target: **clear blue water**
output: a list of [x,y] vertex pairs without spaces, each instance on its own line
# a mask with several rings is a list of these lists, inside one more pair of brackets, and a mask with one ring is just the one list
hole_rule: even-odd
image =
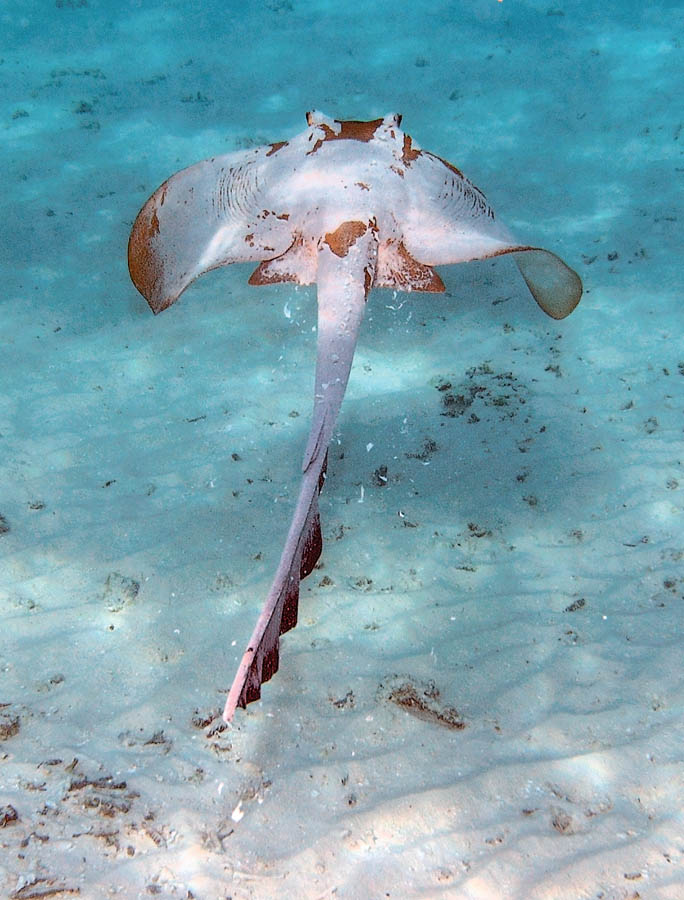
[[[81,896],[174,897],[570,898],[677,897],[682,893],[682,601],[684,597],[682,255],[684,11],[681,3],[496,2],[336,3],[289,0],[217,4],[4,0],[0,14],[0,705],[0,809],[14,808],[1,832],[0,893],[8,897],[50,887],[80,888]],[[445,295],[372,293],[321,501],[325,545],[322,564],[302,586],[299,626],[282,641],[280,672],[231,730],[213,734],[211,726],[272,576],[296,492],[310,413],[316,296],[310,288],[246,286],[251,267],[235,266],[204,276],[172,309],[154,318],[128,278],[125,244],[138,208],[169,174],[204,157],[292,137],[313,107],[339,118],[371,119],[397,110],[413,139],[466,172],[519,237],[559,253],[584,278],[585,297],[569,319],[556,324],[537,310],[508,259],[444,268]],[[392,689],[409,683],[429,709],[420,718],[396,702]],[[464,717],[464,730],[446,729],[429,713],[453,706]],[[463,415],[444,415],[447,392],[471,401]]]

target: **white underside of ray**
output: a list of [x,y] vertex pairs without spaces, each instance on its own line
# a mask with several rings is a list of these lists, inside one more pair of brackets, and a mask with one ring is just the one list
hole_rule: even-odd
[[490,257],[519,245],[505,226],[498,222],[482,193],[470,182],[434,155],[423,152],[411,164],[411,196],[403,218],[404,242],[408,251],[416,258],[429,265],[446,265]]

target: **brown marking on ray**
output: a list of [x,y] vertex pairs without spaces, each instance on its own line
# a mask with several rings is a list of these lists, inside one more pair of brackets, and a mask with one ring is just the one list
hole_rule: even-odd
[[288,145],[288,141],[282,141],[278,142],[272,143],[271,142],[269,151],[266,154],[267,158],[277,153],[279,150]]
[[350,139],[365,142],[369,142],[374,136],[379,127],[383,124],[383,118],[369,121],[358,121],[354,120],[340,121],[341,129],[340,133],[331,138],[325,139]]
[[271,260],[260,262],[247,281],[250,286],[260,286],[277,283],[286,282],[296,282],[297,278],[294,274],[286,273],[274,273],[269,268]]
[[329,247],[334,254],[341,258],[346,257],[351,247],[356,241],[360,237],[366,232],[367,227],[363,222],[357,221],[348,221],[343,223],[333,232],[329,232],[325,234],[324,241]]
[[379,127],[383,125],[383,119],[378,119],[369,121],[344,120],[346,121],[334,120],[340,126],[340,130],[338,134],[325,123],[316,126],[323,131],[324,136],[318,139],[309,153],[310,154],[317,152],[324,142],[339,140],[356,140],[362,142],[369,142],[374,136]]
[[[425,151],[427,156],[428,155],[438,160],[442,163],[451,171],[461,179],[467,180],[463,174],[459,169],[449,162],[441,157],[428,151]],[[480,190],[476,188],[476,190]]]
[[483,192],[467,178],[463,174],[459,169],[449,162],[441,157],[428,151],[423,151],[424,155],[431,157],[441,163],[458,178],[459,185],[459,189],[467,201],[475,208],[492,220],[495,220],[495,215]]
[[[161,278],[163,273],[163,265],[152,245],[155,238],[159,235],[160,225],[157,213],[157,202],[158,194],[155,194],[141,210],[131,232],[128,248],[128,263],[130,276],[137,289],[145,296],[154,312],[161,311],[154,308],[149,298],[155,296],[155,286]],[[164,190],[161,196],[163,202]]]
[[514,245],[516,246],[507,247],[490,252],[486,258],[491,259],[501,256],[509,255],[509,254],[520,251],[528,251],[540,249],[540,248],[527,245]]
[[421,151],[413,149],[411,137],[405,133],[404,137],[402,153],[402,161],[408,168],[411,163],[422,155]]
[[408,251],[402,242],[388,241],[385,246],[386,252],[375,274],[374,285],[381,287],[391,287],[401,290],[416,290],[424,292],[440,293],[446,291],[442,280],[432,267],[418,261]]
[[[305,283],[311,283],[308,279],[303,281],[296,269],[301,266],[303,258],[299,256],[304,248],[304,240],[301,233],[296,235],[290,247],[283,253],[270,259],[261,261],[248,279],[248,284],[255,286],[284,282]],[[264,251],[270,251],[274,248],[263,246]]]
[[372,285],[373,281],[373,274],[370,269],[367,265],[364,269],[364,290],[366,298],[367,299],[369,291]]
[[276,216],[277,219],[282,220],[289,220],[290,217],[288,213],[284,213]]
[[355,182],[356,187],[357,186],[363,190],[369,191],[370,189],[368,185],[363,182]]
[[394,165],[390,165],[390,170],[394,172],[401,177],[404,178],[404,170]]
[[405,247],[403,242],[399,242],[396,248],[397,253],[402,263],[403,269],[409,277],[412,284],[420,284],[420,290],[426,292],[445,292],[445,286],[440,276],[431,267],[421,263],[412,256]]

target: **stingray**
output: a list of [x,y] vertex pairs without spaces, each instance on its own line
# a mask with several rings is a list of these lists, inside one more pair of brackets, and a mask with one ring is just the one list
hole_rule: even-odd
[[230,263],[257,262],[248,284],[260,286],[281,282],[317,285],[317,346],[312,423],[304,454],[300,490],[275,577],[226,699],[223,717],[228,723],[237,709],[261,697],[261,686],[278,671],[280,635],[297,625],[300,580],[310,574],[323,551],[318,499],[325,479],[327,452],[347,385],[358,335],[370,288],[381,287],[402,291],[443,292],[444,284],[433,267],[511,254],[536,303],[553,319],[565,318],[579,302],[583,288],[579,276],[552,252],[518,242],[498,220],[482,192],[453,165],[416,144],[401,128],[401,116],[392,114],[370,121],[339,121],[316,111],[307,113],[307,128],[292,139],[204,160],[173,175],[156,190],[138,214],[129,239],[128,257],[131,279],[156,315],[174,303],[193,280],[207,271]]

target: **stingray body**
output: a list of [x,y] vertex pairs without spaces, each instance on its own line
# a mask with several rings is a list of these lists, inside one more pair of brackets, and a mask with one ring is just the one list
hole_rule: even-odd
[[553,253],[517,242],[498,221],[483,194],[452,165],[420,147],[400,129],[401,116],[393,115],[367,122],[335,120],[316,112],[307,114],[308,129],[290,140],[209,159],[176,173],[153,194],[138,215],[129,240],[129,268],[132,280],[156,314],[170,306],[196,277],[213,268],[236,262],[258,262],[248,283],[260,286],[275,282],[316,283],[318,304],[317,349],[312,425],[304,454],[300,492],[275,578],[228,695],[223,717],[230,722],[236,709],[260,697],[261,687],[279,668],[279,636],[296,625],[300,580],[311,572],[323,549],[317,500],[324,480],[328,447],[346,387],[369,290],[373,287],[439,292],[445,287],[432,266],[512,254],[537,304],[557,320],[571,313],[581,297],[582,285],[578,275]]

